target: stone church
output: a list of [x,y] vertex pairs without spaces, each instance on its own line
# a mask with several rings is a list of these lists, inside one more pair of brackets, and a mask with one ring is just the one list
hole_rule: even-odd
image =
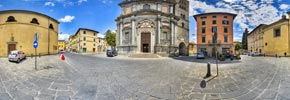
[[178,53],[181,55],[188,55],[189,33],[189,0],[125,0],[118,4],[122,8],[121,15],[116,19],[117,25],[117,30],[116,41],[118,52],[124,54],[136,54],[140,53],[163,54],[167,54]]

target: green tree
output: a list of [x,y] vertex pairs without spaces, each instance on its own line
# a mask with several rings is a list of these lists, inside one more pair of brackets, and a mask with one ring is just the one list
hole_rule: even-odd
[[107,30],[106,32],[105,39],[107,41],[108,45],[113,46],[111,47],[115,49],[116,43],[116,35],[113,31],[112,33],[111,30]]
[[237,51],[241,49],[242,49],[242,44],[238,43],[235,45],[235,50]]
[[247,50],[248,48],[247,40],[247,36],[249,32],[247,28],[246,28],[243,34],[242,41],[242,49]]

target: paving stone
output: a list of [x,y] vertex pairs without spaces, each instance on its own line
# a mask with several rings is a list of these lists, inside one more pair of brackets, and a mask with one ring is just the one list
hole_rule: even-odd
[[276,96],[278,93],[277,91],[273,90],[268,90],[264,91],[264,92],[260,97],[260,98],[265,99],[267,99],[274,100]]
[[71,100],[71,98],[67,96],[57,96],[55,100]]
[[0,93],[0,100],[14,100],[6,93]]

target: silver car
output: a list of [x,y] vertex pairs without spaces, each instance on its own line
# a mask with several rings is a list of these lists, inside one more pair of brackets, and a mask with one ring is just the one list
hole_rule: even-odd
[[15,62],[19,63],[21,60],[26,59],[26,54],[25,56],[24,52],[17,50],[13,50],[15,51],[11,51],[8,57],[8,59],[11,63],[11,61],[15,61]]
[[260,56],[262,54],[259,52],[255,51],[251,53],[251,56]]
[[198,52],[196,58],[199,59],[205,59],[205,54],[202,52]]

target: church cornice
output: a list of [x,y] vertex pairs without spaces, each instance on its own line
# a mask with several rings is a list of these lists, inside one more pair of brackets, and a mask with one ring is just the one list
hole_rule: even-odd
[[157,3],[162,3],[162,2],[175,4],[178,3],[174,0],[124,0],[124,1],[119,3],[119,6],[121,6],[132,3],[136,2],[139,3],[144,3],[142,2],[147,3],[152,3],[150,2]]
[[174,18],[174,20],[180,20],[180,18],[179,17],[174,15],[174,14],[165,13],[157,10],[147,9],[143,9],[141,10],[135,11],[129,14],[119,16],[115,21],[119,21],[121,19],[133,16],[140,15],[159,15],[163,16],[170,17]]

